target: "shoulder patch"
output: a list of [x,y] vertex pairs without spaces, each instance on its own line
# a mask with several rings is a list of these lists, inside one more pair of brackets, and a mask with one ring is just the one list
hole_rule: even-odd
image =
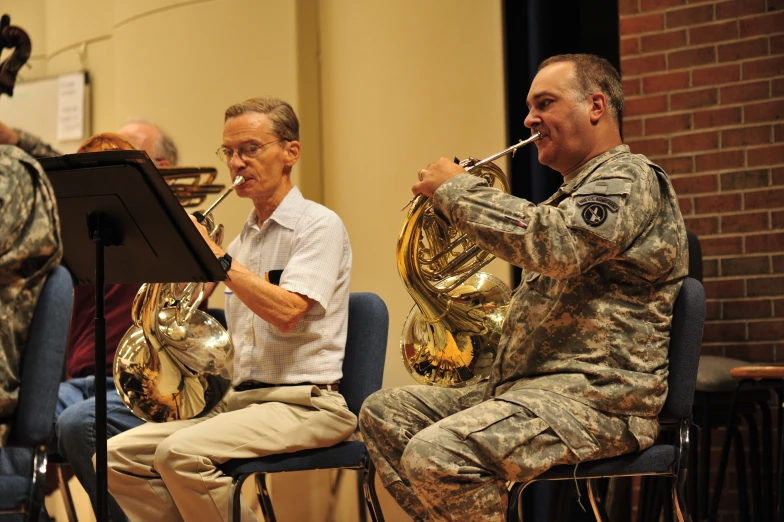
[[606,221],[608,214],[608,209],[605,205],[597,203],[592,203],[584,208],[581,215],[584,222],[590,226],[594,227],[599,226]]

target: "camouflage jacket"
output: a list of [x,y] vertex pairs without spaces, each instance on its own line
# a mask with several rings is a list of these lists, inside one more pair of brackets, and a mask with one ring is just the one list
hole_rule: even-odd
[[434,195],[435,209],[463,232],[472,236],[480,247],[523,269],[522,282],[512,296],[485,398],[524,388],[550,391],[607,413],[650,418],[646,432],[656,428],[655,417],[663,406],[667,391],[669,334],[673,304],[689,265],[685,227],[675,194],[666,173],[643,156],[630,153],[628,146],[620,145],[590,160],[574,178],[562,185],[553,196],[539,206],[491,188],[477,176],[460,175],[443,184]]
[[13,129],[19,135],[19,140],[17,146],[32,156],[37,159],[40,158],[60,156],[63,155],[58,151],[54,149],[37,136],[20,129]]
[[62,247],[58,214],[53,190],[47,177],[36,161],[18,147],[0,144],[0,421],[10,416],[16,407],[19,382],[18,367],[21,353],[26,343],[28,330],[36,304],[46,276],[62,259]]

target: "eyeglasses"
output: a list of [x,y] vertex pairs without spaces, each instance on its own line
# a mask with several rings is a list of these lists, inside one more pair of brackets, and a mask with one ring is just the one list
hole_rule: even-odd
[[[261,144],[253,142],[242,143],[236,152],[240,158],[247,160],[256,158],[262,151],[262,150],[268,146],[286,140],[281,139]],[[216,150],[216,154],[219,159],[227,164],[230,163],[235,153],[233,149],[226,147],[221,147]]]

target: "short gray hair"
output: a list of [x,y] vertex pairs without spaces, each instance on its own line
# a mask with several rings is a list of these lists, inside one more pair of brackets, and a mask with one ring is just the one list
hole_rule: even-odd
[[286,141],[299,141],[299,123],[295,112],[290,104],[280,99],[268,96],[263,96],[249,99],[243,102],[232,105],[225,112],[225,121],[238,116],[249,113],[259,113],[267,115],[271,125],[271,132],[275,134],[279,138]]
[[159,138],[156,144],[156,148],[158,152],[159,157],[168,160],[170,164],[174,166],[178,164],[178,150],[176,145],[169,135],[164,132],[158,127],[159,133]]
[[163,159],[168,160],[172,166],[178,165],[178,148],[170,136],[158,125],[148,120],[142,119],[132,119],[127,121],[123,125],[138,124],[148,126],[154,128],[158,133],[158,138],[155,144],[155,160]]
[[537,72],[552,64],[564,62],[574,63],[574,70],[576,81],[575,89],[578,94],[586,96],[596,92],[602,92],[607,99],[609,111],[616,124],[621,127],[624,108],[624,96],[623,87],[619,73],[607,60],[598,56],[589,54],[564,54],[551,57],[541,63]]

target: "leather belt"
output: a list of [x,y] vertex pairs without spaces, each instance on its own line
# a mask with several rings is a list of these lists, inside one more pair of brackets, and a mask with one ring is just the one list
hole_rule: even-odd
[[234,387],[235,391],[245,391],[257,389],[288,386],[314,386],[329,391],[339,392],[339,381],[334,383],[325,384],[305,383],[298,383],[292,384],[288,383],[278,384],[267,383],[255,381],[245,381]]

